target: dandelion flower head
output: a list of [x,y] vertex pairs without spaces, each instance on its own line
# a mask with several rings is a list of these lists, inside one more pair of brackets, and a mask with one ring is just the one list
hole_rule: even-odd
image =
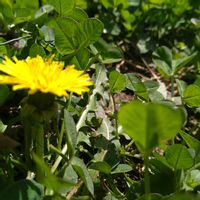
[[38,55],[37,57],[31,58],[29,57],[25,60],[18,60],[15,56],[12,60],[7,57],[5,59],[0,65],[0,71],[3,72],[0,76],[0,84],[9,84],[13,85],[13,90],[27,89],[29,90],[29,94],[33,94],[39,91],[43,93],[50,93],[54,94],[58,96],[67,96],[69,92],[73,92],[77,94],[88,91],[88,86],[92,85],[89,75],[80,70],[76,70],[74,65],[70,65],[65,67],[63,63],[58,61],[53,61],[53,56],[49,59],[44,59]]

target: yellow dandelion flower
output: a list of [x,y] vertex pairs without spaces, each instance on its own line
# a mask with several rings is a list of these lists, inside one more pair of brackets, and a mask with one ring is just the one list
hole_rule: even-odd
[[76,70],[73,65],[67,66],[66,69],[61,62],[55,61],[51,58],[46,60],[41,57],[42,56],[38,56],[34,58],[29,57],[25,60],[19,60],[14,56],[13,61],[7,57],[5,59],[0,65],[0,71],[3,72],[0,76],[0,84],[9,84],[13,85],[13,90],[27,89],[29,90],[29,94],[33,94],[39,91],[43,93],[50,93],[54,94],[58,96],[68,96],[67,92],[73,92],[79,94],[88,91],[88,86],[92,85],[89,75],[80,70]]

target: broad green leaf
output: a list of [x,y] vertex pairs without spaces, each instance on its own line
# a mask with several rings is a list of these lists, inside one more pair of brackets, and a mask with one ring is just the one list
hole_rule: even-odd
[[99,162],[95,162],[90,165],[89,168],[96,170],[98,170],[98,171],[106,174],[110,174],[111,170],[111,166],[105,162],[103,161],[97,161]]
[[186,82],[185,82],[182,80],[176,79],[176,82],[180,96],[183,97],[184,92],[187,86]]
[[151,103],[146,104],[138,101],[134,101],[127,104],[120,109],[119,116],[119,120],[125,132],[134,140],[135,140],[136,144],[140,151],[145,152],[151,150],[155,147],[162,144],[164,140],[172,138],[176,135],[181,128],[183,123],[183,116],[181,110],[172,108],[168,105]]
[[[0,11],[0,30],[3,32],[7,32],[9,28],[8,27],[8,23],[5,19],[5,18]],[[0,43],[4,42],[5,40],[4,39],[0,37]],[[2,50],[1,49],[3,48],[0,47],[0,53]]]
[[[1,44],[0,45],[0,55],[3,56],[7,55],[7,50],[5,45]],[[0,37],[0,43],[4,43],[5,42],[4,38]],[[1,29],[1,24],[0,27]]]
[[13,14],[12,5],[11,1],[7,0],[0,0],[0,12],[7,21],[8,19],[10,23],[11,22],[13,18]]
[[160,72],[161,71],[165,75],[170,77],[173,76],[172,61],[172,54],[170,49],[164,46],[157,48],[153,53],[153,61]]
[[94,187],[92,179],[87,169],[87,168],[84,163],[80,158],[76,157],[74,157],[71,163],[72,165],[72,166],[76,172],[80,177],[81,179],[84,183],[88,190],[92,195],[93,197],[94,195]]
[[79,29],[76,30],[74,38],[75,42],[75,44],[81,47],[85,47],[95,42],[99,39],[103,32],[103,23],[99,20],[95,18],[90,18],[87,20],[82,21],[79,25]]
[[190,106],[194,106],[199,107],[200,105],[200,87],[196,85],[192,84],[193,85],[190,85],[187,87],[186,88],[183,95],[183,99],[186,104]]
[[70,113],[65,109],[64,112],[64,122],[66,137],[66,142],[68,146],[68,154],[70,155],[70,159],[74,154],[74,153],[77,143],[77,135],[78,135],[76,130],[76,126],[74,121]]
[[131,90],[135,92],[138,96],[144,98],[146,100],[148,100],[149,99],[147,90],[144,84],[145,83],[140,82],[142,81],[138,79],[134,74],[129,73],[125,75],[126,77],[126,87]]
[[182,58],[175,60],[172,61],[172,64],[174,73],[184,66],[191,62],[197,55],[197,52],[193,53],[192,55],[188,56],[186,56]]
[[105,8],[107,8],[111,7],[112,9],[113,6],[116,7],[119,5],[124,3],[124,1],[122,0],[101,0],[102,3]]
[[180,131],[180,134],[181,136],[184,140],[190,149],[191,148],[195,150],[195,162],[199,162],[200,160],[200,141],[194,137],[188,134],[183,131]]
[[36,57],[37,55],[44,56],[46,55],[45,51],[43,47],[39,45],[34,43],[30,48],[29,52],[29,56],[32,57]]
[[68,165],[64,171],[63,178],[63,179],[68,182],[70,182],[76,184],[77,184],[78,180],[78,176],[77,173],[76,173],[71,165],[69,165],[69,167]]
[[[164,195],[169,194],[174,192],[175,183],[174,182],[174,172],[169,165],[166,160],[164,156],[157,153],[157,154],[156,158],[150,159],[149,162],[149,167],[150,167],[149,171],[151,171],[150,178],[151,192],[154,193],[158,193]],[[163,181],[163,180],[167,180],[168,181]]]
[[189,186],[191,190],[200,185],[200,170],[196,169],[192,170],[188,170],[186,177],[185,182],[187,185],[188,188]]
[[48,0],[48,2],[49,4],[54,6],[55,10],[61,15],[65,15],[64,16],[68,15],[69,12],[73,9],[75,5],[75,1],[73,0]]
[[148,2],[155,4],[162,4],[166,1],[164,0],[151,0]]
[[144,84],[148,92],[149,91],[156,91],[159,87],[159,83],[155,81],[151,80],[146,80],[148,81],[144,81]]
[[14,23],[16,24],[28,21],[34,18],[35,12],[38,10],[39,6],[39,2],[37,1],[18,0],[15,1],[17,2],[13,5],[14,11],[15,9],[14,15],[15,13],[15,18]]
[[29,199],[34,200],[39,200],[43,199],[44,195],[44,186],[32,180],[22,180],[15,182],[2,190],[0,190],[0,199],[11,200],[25,200]]
[[33,10],[30,8],[19,8],[15,10],[16,16],[16,18],[14,18],[14,22],[15,24],[19,24],[24,22],[31,21],[34,17],[34,10]]
[[51,28],[54,29],[55,37],[55,43],[56,47],[61,54],[69,54],[77,52],[81,49],[88,46],[92,43],[93,43],[97,40],[98,40],[102,33],[103,29],[103,25],[99,20],[95,19],[87,19],[79,23],[72,18],[71,17],[67,17],[63,18],[59,17],[57,19],[53,19],[48,23]]
[[55,21],[55,19],[50,20],[48,24],[53,30],[54,28],[55,40],[55,44],[58,51],[62,54],[67,54],[74,53],[78,47],[79,46],[75,46],[74,41],[73,39],[75,34],[75,30],[78,30],[78,23],[74,20],[71,18],[62,18],[58,17]]
[[0,134],[4,132],[6,130],[7,126],[8,125],[5,125],[0,119]]
[[[102,63],[107,64],[117,62],[119,62],[123,57],[122,51],[115,45],[113,44],[106,43],[106,41],[101,38],[91,47],[91,48],[95,54],[99,54],[99,58]],[[94,49],[95,47],[95,51]]]
[[113,6],[114,2],[113,0],[101,0],[102,3],[105,8],[113,7],[114,5]]
[[200,87],[200,77],[197,77],[197,78],[194,83],[194,85],[196,85]]
[[[153,102],[158,102],[163,100],[164,98],[164,96],[162,96],[166,93],[166,89],[164,83],[160,82],[153,81],[151,80],[147,80],[149,81],[145,81],[144,84],[149,96],[149,99]],[[161,93],[162,91],[162,95]]]
[[[171,171],[171,167],[168,163],[165,157],[164,156],[159,154],[160,153],[154,152],[153,155],[155,158],[155,159],[150,160],[150,164],[154,163],[152,164],[155,165],[155,162],[157,164],[155,168],[154,167],[155,171],[160,170],[159,168],[162,167],[162,170],[166,172],[170,169]],[[152,171],[154,172],[153,169]]]
[[[103,158],[105,162],[106,162],[113,168],[115,168],[119,163],[120,162],[119,157],[119,152],[118,154],[119,149],[117,149],[116,145],[112,144],[109,145],[109,143],[106,149],[107,150],[105,154],[104,153],[104,158]],[[113,140],[114,143],[114,141],[118,142],[117,140]],[[104,140],[106,144],[107,141]],[[103,148],[103,143],[102,146],[101,148]],[[100,144],[99,145],[100,147]]]
[[[172,0],[169,1],[170,3],[173,7],[172,9],[175,14],[180,16],[181,15],[188,10],[191,9],[190,5],[189,0],[177,0],[176,3]],[[176,6],[177,5],[179,6]]]
[[76,7],[70,11],[67,15],[67,17],[71,17],[72,18],[78,22],[83,22],[83,21],[88,19],[88,17],[87,13],[83,10],[77,7]]
[[72,64],[75,64],[76,68],[80,70],[85,70],[89,67],[88,64],[90,57],[90,53],[88,49],[86,48],[81,49],[77,54],[76,54],[71,61]]
[[165,156],[167,161],[171,166],[174,170],[183,169],[187,169],[192,167],[194,163],[193,157],[191,155],[188,150],[184,145],[180,144],[175,144],[167,148],[166,153],[165,151]]
[[36,10],[37,8],[38,10],[39,2],[38,1],[34,1],[20,0],[16,0],[16,2],[14,6],[17,8],[31,8]]
[[188,134],[183,131],[180,131],[180,135],[182,136],[184,140],[190,148],[192,148],[197,152],[199,152],[200,150],[200,141],[192,136]]
[[6,85],[0,85],[0,106],[1,106],[5,103],[8,98],[10,94],[10,90],[8,86]]
[[132,167],[130,165],[126,164],[119,164],[118,166],[117,164],[117,168],[116,166],[113,170],[112,168],[111,174],[124,173],[128,172],[132,170]]
[[51,172],[47,165],[44,162],[44,161],[35,154],[33,154],[33,159],[38,167],[42,170],[44,175],[43,180],[41,180],[42,184],[44,184],[46,187],[55,191],[59,191],[61,189],[70,187],[74,186],[74,183],[63,181],[65,180],[60,179],[53,174]]
[[124,75],[117,71],[112,71],[109,76],[109,86],[112,93],[120,92],[121,91],[125,88],[126,80],[125,75]]

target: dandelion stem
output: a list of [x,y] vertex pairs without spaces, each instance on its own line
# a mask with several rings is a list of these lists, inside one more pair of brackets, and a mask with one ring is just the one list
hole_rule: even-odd
[[[44,159],[44,132],[43,123],[39,122],[37,122],[34,126],[34,131],[36,135],[35,140],[35,150],[36,148],[35,152],[38,157],[42,160]],[[39,183],[43,178],[44,176],[44,172],[42,168],[41,170],[40,167],[36,165],[36,179]]]
[[24,140],[25,144],[25,155],[26,163],[27,167],[31,167],[31,162],[32,164],[31,158],[30,154],[31,155],[32,140],[32,136],[29,122],[26,120],[24,121],[23,121],[25,129],[25,135],[24,133],[25,142]]

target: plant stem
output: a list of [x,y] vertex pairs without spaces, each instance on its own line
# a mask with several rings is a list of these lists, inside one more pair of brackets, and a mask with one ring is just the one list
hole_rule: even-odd
[[58,141],[58,149],[62,150],[61,149],[61,147],[64,133],[64,120],[62,120],[61,130],[60,131]]
[[64,155],[63,155],[61,151],[59,150],[61,149],[58,149],[51,144],[50,143],[49,147],[51,151],[55,152],[60,156],[67,161],[68,160],[70,160]]
[[[35,152],[38,157],[43,161],[44,159],[44,132],[43,123],[41,122],[37,122],[34,127],[33,127],[36,138],[35,136]],[[40,167],[36,165],[36,180],[39,182],[43,179],[44,175],[43,171]]]
[[93,92],[89,99],[89,103],[87,105],[85,109],[82,113],[80,117],[78,122],[77,123],[76,128],[78,132],[79,130],[84,124],[88,113],[91,109],[93,106],[93,105],[95,98],[96,93],[94,92]]
[[[59,155],[53,165],[51,169],[51,171],[53,174],[56,170],[58,166],[63,158],[63,157]],[[66,143],[62,149],[61,153],[64,155],[66,154],[68,147],[67,149],[67,145]]]
[[111,99],[113,106],[113,114],[115,122],[115,130],[116,138],[119,139],[118,126],[118,121],[116,113],[117,113],[116,104],[114,97],[114,95],[115,94],[111,93]]
[[149,168],[149,154],[147,151],[144,156],[145,173],[144,181],[145,183],[145,197],[146,195],[145,199],[147,200],[151,200],[150,191],[150,176],[148,168]]
[[28,168],[31,167],[31,162],[32,164],[31,156],[29,155],[31,155],[32,139],[31,126],[30,124],[27,120],[23,120],[23,124],[24,124],[25,129],[24,133],[25,132],[24,136],[25,140],[24,143],[25,141],[25,157],[26,161],[25,161]]
[[171,80],[171,98],[175,97],[174,96],[174,77],[172,75]]

